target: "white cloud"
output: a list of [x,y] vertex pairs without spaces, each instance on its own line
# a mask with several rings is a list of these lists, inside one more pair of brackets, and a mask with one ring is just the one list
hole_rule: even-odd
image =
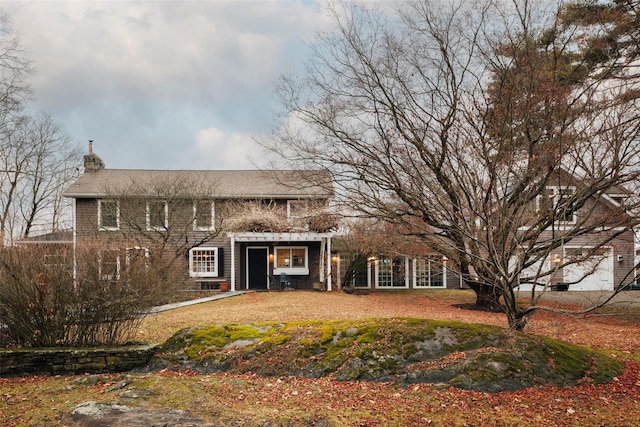
[[224,156],[215,155],[211,146],[204,143],[207,162],[192,167],[209,168],[251,167],[242,149],[255,153],[256,149],[249,135],[267,133],[273,126],[273,83],[281,73],[300,68],[308,53],[305,43],[327,24],[327,16],[322,12],[324,0],[250,1],[127,1],[4,1],[0,8],[9,14],[38,71],[31,79],[36,99],[35,110],[44,109],[65,127],[73,139],[84,146],[87,139],[95,139],[97,147],[109,147],[102,155],[109,158],[108,167],[183,168],[192,166],[194,153],[198,148],[194,136],[203,141],[211,141],[214,134],[206,130],[218,129],[230,140],[236,141],[235,147],[218,138]]
[[[215,1],[211,2],[111,2],[88,1],[84,2],[11,2],[10,12],[24,43],[35,59],[39,71],[34,77],[34,88],[45,96],[60,96],[63,89],[67,96],[91,97],[142,96],[174,100],[198,98],[203,92],[227,99],[238,84],[256,88],[269,83],[280,73],[287,44],[310,39],[318,25],[319,9],[300,2]],[[85,87],[78,91],[79,83]]]
[[196,142],[198,159],[197,164],[197,169],[256,169],[254,168],[266,165],[259,165],[261,148],[255,141],[253,135],[240,133],[227,133],[214,127],[200,130],[196,137]]

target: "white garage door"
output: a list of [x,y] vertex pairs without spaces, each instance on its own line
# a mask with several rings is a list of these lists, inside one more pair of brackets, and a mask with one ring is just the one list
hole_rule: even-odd
[[[539,261],[535,263],[531,266],[522,270],[521,275],[521,280],[528,280],[530,281],[537,280],[538,285],[536,287],[536,291],[542,291],[549,283],[550,276],[544,274],[549,272],[550,266],[548,259],[545,259],[545,261]],[[525,291],[530,292],[533,286],[533,283],[521,283],[517,290],[521,291]],[[539,275],[542,277],[535,277]],[[542,263],[542,268],[540,267]]]
[[[613,290],[613,257],[612,250],[608,248],[601,248],[587,260],[576,264],[569,265],[563,269],[564,282],[579,282],[570,285],[569,290]],[[565,259],[573,258],[586,255],[588,252],[588,248],[565,248]]]

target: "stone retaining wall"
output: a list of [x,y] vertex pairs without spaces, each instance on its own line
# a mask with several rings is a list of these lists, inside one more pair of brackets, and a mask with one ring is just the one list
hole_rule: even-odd
[[43,375],[126,372],[137,367],[146,366],[159,346],[155,345],[144,345],[104,348],[84,348],[80,349],[66,348],[24,349],[0,350],[0,376]]

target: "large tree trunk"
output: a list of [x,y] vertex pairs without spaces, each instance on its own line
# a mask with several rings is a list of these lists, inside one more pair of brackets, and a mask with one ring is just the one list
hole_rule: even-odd
[[531,312],[527,310],[522,310],[518,303],[513,284],[504,285],[503,292],[504,304],[508,322],[509,329],[513,331],[523,331],[528,321]]
[[505,311],[499,300],[501,295],[496,287],[491,285],[474,281],[466,281],[466,284],[476,293],[476,305],[481,308],[494,311]]

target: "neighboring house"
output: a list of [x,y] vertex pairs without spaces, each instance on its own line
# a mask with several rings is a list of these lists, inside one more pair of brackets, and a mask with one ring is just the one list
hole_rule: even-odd
[[160,250],[175,256],[185,275],[202,288],[216,288],[223,283],[229,283],[232,290],[293,288],[308,289],[321,286],[331,290],[331,257],[332,223],[327,211],[332,194],[327,173],[322,171],[196,170],[126,170],[106,169],[101,159],[93,153],[90,144],[90,153],[84,157],[85,173],[65,191],[64,196],[73,199],[74,225],[74,245],[102,242],[109,245],[101,261],[105,268],[114,278],[132,255],[149,256],[149,251]]
[[[606,243],[601,244],[606,238],[606,231],[572,237],[551,252],[549,257],[525,269],[521,275],[520,291],[531,291],[534,279],[538,284],[535,289],[542,290],[546,285],[550,290],[565,289],[580,291],[605,290],[611,291],[634,282],[635,254],[634,234],[631,228],[633,221],[624,208],[625,200],[631,196],[630,192],[620,188],[612,188],[604,196],[591,198],[586,204],[578,209],[566,209],[558,211],[555,224],[542,232],[539,239],[546,240],[553,236],[560,243],[564,234],[574,227],[581,227],[584,212],[589,212],[589,221],[597,221],[601,230],[613,228],[618,235]],[[337,275],[336,286],[344,286],[345,282],[357,289],[405,289],[464,288],[465,284],[450,261],[444,256],[435,252],[426,252],[418,246],[405,247],[390,237],[386,240],[391,242],[383,253],[368,257],[346,249],[336,237],[334,244]],[[539,196],[531,206],[529,218],[534,223],[542,210],[567,205],[561,201],[570,197],[584,183],[562,170],[554,181],[556,185],[548,185],[543,195]],[[416,253],[416,256],[404,256],[390,255],[396,253]],[[524,232],[528,229],[525,225],[518,232]],[[345,273],[351,277],[345,279]]]
[[[593,197],[579,209],[566,209],[560,212],[552,230],[551,227],[543,232],[541,239],[549,239],[552,232],[557,234],[556,239],[561,240],[564,231],[580,225],[584,221],[592,226],[598,224],[599,234],[589,233],[572,238],[561,245],[542,261],[535,264],[526,269],[521,276],[522,283],[518,289],[529,292],[533,287],[532,280],[539,271],[552,273],[537,281],[540,291],[544,285],[560,290],[591,291],[607,290],[612,291],[635,281],[635,241],[632,227],[635,222],[624,207],[625,200],[631,197],[631,193],[623,188],[612,188],[599,198]],[[558,180],[561,185],[548,185],[544,195],[537,197],[535,211],[551,208],[570,198],[575,191],[588,184],[562,171]],[[612,230],[619,234],[608,242],[602,243],[607,234],[607,230]],[[586,212],[590,213],[588,217],[582,215]]]
[[40,235],[31,236],[14,242],[18,246],[39,245],[37,246],[46,245],[64,247],[71,246],[73,243],[73,230],[62,230]]

